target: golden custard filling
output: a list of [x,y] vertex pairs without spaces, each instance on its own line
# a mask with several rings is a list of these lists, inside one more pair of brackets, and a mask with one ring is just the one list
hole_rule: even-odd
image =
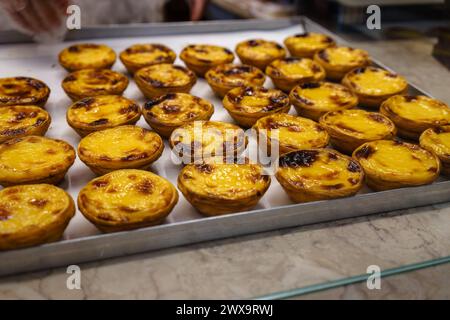
[[10,140],[0,145],[0,180],[6,180],[11,181],[24,179],[34,177],[45,177],[62,172],[73,164],[75,157],[74,149],[66,142],[59,140],[36,136],[29,136]]
[[371,67],[362,68],[356,69],[347,74],[346,77],[350,83],[350,85],[356,92],[367,95],[378,96],[391,94],[395,94],[404,90],[408,85],[405,79],[400,76],[379,68]]
[[166,63],[171,63],[175,60],[176,56],[174,52],[169,48],[164,45],[160,44],[136,44],[129,47],[123,51],[120,55],[121,60],[126,63],[129,63],[143,65],[148,65]]
[[150,172],[142,170],[126,169],[114,171],[90,181],[79,193],[78,202],[79,207],[83,214],[87,216],[92,222],[107,225],[124,224],[124,225],[142,222],[149,222],[163,218],[160,214],[165,213],[175,205],[178,199],[178,194],[175,188],[169,181]]
[[364,176],[362,168],[356,161],[333,150],[325,149],[317,149],[315,150],[300,150],[291,152],[282,156],[279,161],[279,168],[277,172],[277,178],[281,179],[287,183],[293,189],[300,189],[315,190],[324,192],[334,190],[340,190],[352,188],[361,183]]
[[334,45],[334,40],[328,36],[323,34],[316,33],[310,32],[306,32],[308,33],[303,33],[288,37],[285,41],[286,46],[289,46],[296,50],[307,50],[305,49],[314,50],[318,50]]
[[50,94],[50,90],[47,85],[43,82],[39,80],[33,78],[25,77],[13,77],[9,78],[0,78],[0,106],[5,105],[27,105],[36,103],[45,102]]
[[433,152],[440,157],[444,157],[450,158],[450,126],[444,126],[440,127],[427,129],[421,136],[420,139],[420,144],[425,148]]
[[277,78],[283,77],[292,79],[315,78],[324,75],[324,71],[322,67],[317,63],[310,59],[306,58],[293,58],[288,58],[276,60],[269,65],[266,70],[266,73],[270,76]]
[[254,196],[261,196],[269,186],[269,176],[264,175],[262,167],[256,164],[215,163],[204,163],[200,164],[195,164],[187,165],[180,173],[179,179],[182,183],[189,193],[204,197],[211,197],[219,199],[234,200],[243,199]]
[[257,87],[247,86],[245,87],[238,87],[231,90],[227,93],[224,99],[224,107],[238,113],[244,113],[251,114],[265,112],[272,112],[284,108],[289,105],[289,97],[281,91],[274,89],[267,89],[263,87]]
[[390,98],[384,102],[382,108],[387,109],[388,113],[393,113],[405,119],[418,122],[427,123],[434,125],[440,124],[444,125],[450,123],[450,108],[442,102],[425,96],[404,96],[398,95]]
[[392,135],[395,131],[395,126],[388,118],[379,113],[366,111],[357,109],[350,110],[345,110],[327,113],[321,119],[320,123],[341,134],[355,138],[367,140],[373,140],[382,139],[388,135]]
[[71,123],[72,124],[78,127],[88,126],[93,128],[100,127],[110,127],[122,124],[139,115],[140,109],[138,105],[133,101],[123,97],[114,95],[106,95],[102,96],[90,97],[78,101],[70,106],[67,112],[67,116]]
[[212,114],[214,108],[211,103],[204,99],[184,93],[170,93],[154,99],[147,102],[144,107],[144,113],[147,119],[151,122],[159,123],[174,126],[180,126],[187,122],[193,121],[199,118],[203,118],[205,115]]
[[116,59],[116,55],[114,51],[109,47],[105,45],[97,44],[76,44],[64,49],[60,54],[59,57],[61,64],[69,69],[76,70],[87,68],[106,68],[113,64]]
[[120,126],[95,132],[90,134],[81,140],[78,149],[81,160],[90,162],[116,162],[145,160],[152,157],[162,149],[163,143],[159,135],[151,131],[136,126],[129,125],[125,126]]
[[75,93],[76,95],[89,96],[94,96],[111,93],[111,94],[122,93],[128,85],[128,78],[123,74],[107,69],[98,70],[92,69],[85,69],[83,70],[75,71],[67,76],[63,81],[63,89],[69,93]]
[[138,78],[144,82],[154,87],[161,88],[174,87],[178,87],[185,86],[191,84],[195,77],[191,71],[181,66],[174,65],[170,64],[159,64],[143,68],[137,71],[136,76]]
[[61,215],[65,214],[73,216],[73,212],[69,213],[67,211],[72,205],[72,201],[66,192],[61,189],[51,185],[45,184],[37,184],[33,185],[26,185],[10,187],[0,191],[0,235],[17,234],[15,233],[25,232],[31,227],[44,229],[61,220]]
[[439,169],[439,162],[431,153],[421,148],[417,145],[390,140],[379,140],[364,144],[354,151],[354,156],[361,164],[366,172],[369,171],[376,172],[381,175],[385,176],[389,176],[391,180],[395,181],[401,179],[425,180],[430,177],[434,176]]
[[[174,130],[170,138],[169,142],[172,148],[174,148],[177,154],[182,155],[187,154],[209,158],[211,156],[235,156],[236,151],[245,148],[246,142],[244,131],[238,126],[228,123],[216,121],[195,121],[184,125]],[[233,154],[224,154],[230,152]]]
[[270,140],[274,139],[279,141],[280,146],[283,146],[294,149],[299,149],[318,148],[326,146],[329,140],[329,136],[325,129],[319,124],[309,119],[280,113],[281,114],[275,114],[259,119],[254,126],[257,131],[266,130],[264,133]]
[[285,49],[280,45],[273,41],[269,41],[261,39],[252,39],[239,43],[236,48],[236,51],[238,54],[250,59],[261,60],[280,58],[283,58],[286,54]]
[[228,49],[220,46],[212,45],[197,44],[193,44],[186,47],[181,51],[180,58],[183,60],[193,64],[210,64],[229,63],[234,60],[234,56],[232,52]]
[[368,52],[364,50],[360,49],[356,49],[348,47],[331,47],[320,51],[317,53],[317,57],[321,60],[328,64],[332,66],[342,66],[346,67],[351,66],[359,66],[368,62],[369,58]]
[[224,64],[211,69],[206,73],[206,79],[210,82],[214,83],[218,85],[233,87],[247,85],[262,85],[265,80],[265,76],[258,68],[248,65],[244,65]]
[[321,111],[333,111],[352,107],[357,105],[357,97],[347,88],[341,85],[327,82],[320,82],[318,83],[306,83],[295,87],[291,92],[291,96],[305,108],[310,108]]
[[44,110],[36,106],[22,106],[18,106],[0,107],[0,136],[10,136],[22,135],[34,128],[42,125],[50,120],[49,114]]

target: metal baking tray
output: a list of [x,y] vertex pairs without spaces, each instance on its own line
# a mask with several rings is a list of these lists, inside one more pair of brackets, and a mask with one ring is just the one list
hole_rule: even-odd
[[[366,188],[354,197],[300,204],[292,204],[274,177],[271,186],[254,210],[235,214],[206,218],[198,214],[181,195],[179,202],[164,224],[132,231],[102,234],[78,212],[67,228],[61,241],[34,247],[0,253],[0,275],[5,275],[73,264],[216,239],[321,222],[450,201],[450,181],[441,178],[438,182],[425,186],[377,192],[373,192]],[[275,40],[281,43],[286,36],[307,30],[329,34],[341,44],[346,43],[304,16],[277,20],[256,20],[158,24],[87,28],[69,33],[67,42],[56,44],[40,44],[25,43],[28,39],[11,32],[0,32],[0,69],[3,76],[32,76],[43,80],[51,87],[52,93],[46,107],[53,119],[48,136],[61,138],[76,146],[80,137],[66,124],[65,113],[71,102],[61,89],[60,84],[66,73],[57,63],[57,53],[74,41],[90,41],[109,45],[118,52],[132,44],[142,42],[160,42],[172,47],[178,54],[185,45],[196,42],[218,44],[234,49],[237,42],[257,37]],[[76,199],[79,190],[95,176],[78,158],[61,185]],[[199,80],[191,92],[213,102],[216,107],[212,120],[232,121],[204,80]],[[167,178],[175,184],[179,167],[166,160],[170,152],[167,144],[164,154],[152,167],[152,171]],[[132,81],[123,95],[138,101],[142,105],[145,100]],[[427,94],[415,86],[410,84],[410,94]],[[125,72],[123,65],[118,61],[112,69]],[[137,125],[149,128],[142,118]],[[273,86],[268,79],[266,86]],[[375,64],[385,67],[380,62]]]

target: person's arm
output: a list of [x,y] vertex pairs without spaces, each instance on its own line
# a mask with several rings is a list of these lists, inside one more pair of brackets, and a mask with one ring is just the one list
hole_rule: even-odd
[[32,35],[43,33],[49,33],[56,29],[58,29],[64,22],[66,11],[68,4],[68,0],[0,0],[0,6],[8,15],[19,30],[25,33]]
[[196,21],[200,20],[203,16],[204,11],[208,0],[189,0],[190,7],[191,9],[191,13],[190,17],[192,21]]

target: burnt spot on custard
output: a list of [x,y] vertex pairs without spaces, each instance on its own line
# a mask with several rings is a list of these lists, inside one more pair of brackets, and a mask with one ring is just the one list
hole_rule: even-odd
[[89,123],[90,126],[95,126],[104,125],[108,123],[110,121],[106,118],[101,118],[99,119],[98,119]]
[[139,110],[139,106],[135,104],[130,104],[129,106],[123,107],[119,109],[119,114],[126,114],[136,112],[140,111]]
[[369,115],[368,113],[368,118],[376,122],[381,123],[385,123],[387,122],[385,118],[381,114],[375,113],[370,113]]
[[309,106],[313,106],[314,104],[315,103],[310,100],[300,95],[299,95],[297,91],[294,91],[293,94],[296,99],[297,100],[302,103]]
[[177,97],[176,93],[168,93],[168,94],[155,98],[151,99],[147,102],[145,103],[144,107],[146,110],[150,109],[154,106],[157,105],[166,100],[172,100],[176,98]]
[[367,159],[376,151],[369,145],[364,145],[363,147],[358,150],[357,151],[355,154],[358,158],[362,158]]
[[233,54],[232,51],[226,48],[223,48],[223,51],[228,54],[231,55]]
[[251,66],[247,66],[243,65],[241,66],[233,66],[232,68],[224,70],[223,73],[223,74],[227,76],[240,75],[246,73],[250,73],[254,70]]
[[154,185],[152,181],[148,179],[144,179],[144,180],[136,184],[136,190],[140,193],[145,194],[147,195],[152,193],[153,191]]
[[301,150],[297,151],[291,152],[281,157],[279,161],[279,167],[289,167],[293,168],[304,167],[310,167],[317,159],[318,151],[312,150]]
[[390,78],[397,78],[398,76],[399,75],[390,72],[386,72],[385,75]]
[[247,43],[250,47],[255,47],[259,45],[260,44],[259,41],[255,40],[248,40]]
[[131,154],[121,158],[122,161],[131,161],[140,160],[146,158],[148,156],[147,153],[143,152],[139,153],[137,153]]
[[350,160],[347,166],[347,170],[354,173],[359,172],[361,172],[361,168],[359,164],[352,160]]
[[76,81],[77,79],[78,78],[74,75],[73,74],[69,75],[63,79],[63,83]]
[[19,128],[15,129],[6,129],[0,132],[0,135],[7,136],[14,136],[23,134],[27,131],[26,130],[25,128]]
[[328,155],[328,159],[331,160],[337,160],[338,158],[337,154],[333,153],[334,152],[329,152]]
[[284,58],[282,61],[288,64],[297,63],[301,61],[302,60],[301,58],[291,57],[286,57],[288,58]]
[[72,107],[74,109],[84,108],[89,109],[90,106],[95,102],[95,98],[87,97],[89,98],[85,98],[75,103]]
[[319,88],[321,87],[321,83],[317,82],[307,82],[309,83],[304,83],[299,85],[301,89],[314,89]]
[[162,109],[165,114],[170,114],[179,113],[181,111],[181,107],[177,105],[169,105],[165,104],[167,105],[163,105],[161,109]]
[[304,38],[309,36],[310,34],[307,32],[303,32],[305,33],[299,33],[294,35],[294,37],[299,38]]
[[44,199],[31,199],[29,202],[30,205],[35,206],[41,208],[45,207],[45,206],[48,202],[48,200]]
[[321,41],[324,43],[333,43],[334,41],[331,37],[327,36]]
[[197,170],[202,173],[208,174],[212,173],[213,169],[213,167],[209,164],[203,163],[201,164],[196,164],[195,166],[196,170]]
[[100,179],[102,180],[97,180],[92,183],[93,186],[97,188],[102,188],[106,187],[109,183],[109,181],[104,179]]

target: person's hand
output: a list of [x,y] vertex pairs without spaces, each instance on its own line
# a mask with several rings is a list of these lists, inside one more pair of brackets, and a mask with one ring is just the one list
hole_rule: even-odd
[[20,31],[30,35],[37,35],[45,33],[51,33],[55,30],[60,28],[64,24],[68,0],[0,0],[0,6],[8,15],[15,24],[17,29]]
[[203,15],[203,13],[207,3],[207,0],[189,0],[189,2],[191,10],[191,20],[193,21],[197,21],[201,19]]

